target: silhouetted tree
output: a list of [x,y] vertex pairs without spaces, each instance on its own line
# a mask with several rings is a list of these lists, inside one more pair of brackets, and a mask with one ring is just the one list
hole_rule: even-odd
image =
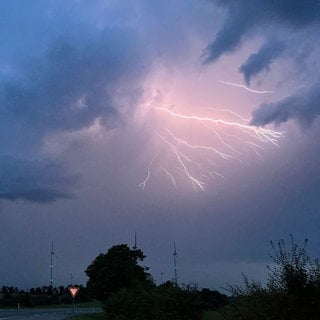
[[148,285],[152,283],[150,274],[147,272],[148,268],[139,265],[139,262],[142,262],[145,257],[143,253],[140,249],[130,249],[126,244],[122,244],[111,247],[106,254],[101,254],[96,257],[94,261],[90,264],[85,272],[89,278],[87,285],[88,288],[92,294],[97,300],[104,301],[111,297],[111,295],[122,289],[133,287],[137,285]]

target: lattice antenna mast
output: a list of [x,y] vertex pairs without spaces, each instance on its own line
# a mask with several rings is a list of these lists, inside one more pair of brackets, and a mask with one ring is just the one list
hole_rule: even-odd
[[134,243],[133,249],[136,250],[137,248],[137,232],[135,232]]
[[51,246],[50,261],[50,286],[54,287],[53,286],[53,256],[55,255],[54,251],[53,240]]
[[174,281],[176,286],[178,285],[178,281],[177,268],[177,254],[176,245],[174,241],[174,250],[173,254],[174,260]]

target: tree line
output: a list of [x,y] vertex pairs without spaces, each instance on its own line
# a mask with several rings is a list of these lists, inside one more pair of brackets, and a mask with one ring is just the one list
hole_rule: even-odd
[[[26,290],[21,290],[15,287],[2,286],[1,290],[0,299],[0,307],[33,307],[47,305],[72,304],[72,299],[68,291],[68,287],[62,286],[57,287],[49,286],[45,286],[33,288]],[[80,286],[80,290],[78,295],[76,298],[78,302],[88,302],[93,300],[93,297],[89,293],[86,287]]]

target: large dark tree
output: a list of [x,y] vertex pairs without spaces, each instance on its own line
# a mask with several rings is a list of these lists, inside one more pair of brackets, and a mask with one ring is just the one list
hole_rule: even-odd
[[152,282],[150,274],[146,271],[149,269],[138,264],[142,262],[145,257],[143,253],[140,249],[131,249],[125,244],[120,244],[110,248],[106,254],[101,254],[96,257],[94,261],[90,264],[85,272],[89,278],[87,286],[90,291],[95,298],[100,301],[106,301],[113,294],[122,289],[129,289],[138,285],[150,285]]

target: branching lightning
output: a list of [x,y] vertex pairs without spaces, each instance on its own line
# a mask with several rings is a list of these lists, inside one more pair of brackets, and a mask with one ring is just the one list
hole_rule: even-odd
[[170,115],[174,117],[179,118],[186,120],[193,120],[205,123],[219,124],[231,127],[235,127],[250,134],[255,137],[261,141],[265,141],[267,140],[277,146],[278,146],[277,141],[278,138],[283,137],[284,132],[273,131],[273,130],[257,127],[252,126],[231,121],[226,121],[222,119],[217,119],[209,117],[202,117],[191,115],[184,115],[176,113],[171,110],[160,107],[155,107],[154,109],[160,110],[170,114]]
[[143,190],[146,186],[146,185],[148,182],[151,176],[151,168],[153,163],[157,157],[157,153],[151,160],[148,165],[146,178],[140,183],[139,182],[138,187],[141,187]]
[[175,188],[176,189],[177,189],[177,185],[173,175],[166,169],[165,168],[161,166],[160,169],[161,170],[168,176],[172,183]]
[[176,142],[187,146],[188,147],[192,149],[201,149],[205,150],[212,151],[220,156],[221,158],[226,159],[233,158],[233,156],[226,154],[210,146],[200,145],[193,145],[184,140],[178,138],[168,129],[166,129],[166,130]]
[[[175,119],[175,126],[172,128],[163,128],[155,132],[155,137],[158,137],[160,151],[151,160],[148,165],[146,177],[138,186],[144,189],[150,180],[156,159],[158,163],[157,169],[165,174],[165,176],[172,182],[173,187],[177,189],[183,179],[189,183],[195,191],[204,191],[208,186],[208,180],[214,178],[224,178],[224,176],[218,168],[219,161],[229,161],[238,160],[242,162],[243,148],[249,150],[262,160],[262,156],[259,151],[265,150],[262,144],[272,144],[279,147],[278,140],[284,136],[284,132],[276,131],[269,129],[247,125],[248,121],[232,111],[222,109],[218,110],[228,113],[229,117],[220,118],[212,116],[202,116],[191,114],[183,114],[161,107],[153,107],[152,111],[165,115],[169,122]],[[182,125],[188,132],[192,125],[204,133],[208,140],[215,142],[215,147],[211,144],[194,142],[190,137],[185,139],[185,134],[177,134],[176,131]],[[232,145],[238,140],[237,149]],[[167,166],[169,166],[176,169],[169,170]],[[231,117],[236,120],[229,119]]]
[[195,177],[190,173],[188,168],[183,160],[184,159],[192,163],[196,164],[198,163],[194,162],[178,150],[178,148],[171,143],[164,137],[160,134],[157,135],[169,146],[176,157],[176,158],[178,162],[181,166],[187,178],[190,180],[195,191],[197,191],[197,188],[204,190],[206,185],[203,181],[200,180]]

